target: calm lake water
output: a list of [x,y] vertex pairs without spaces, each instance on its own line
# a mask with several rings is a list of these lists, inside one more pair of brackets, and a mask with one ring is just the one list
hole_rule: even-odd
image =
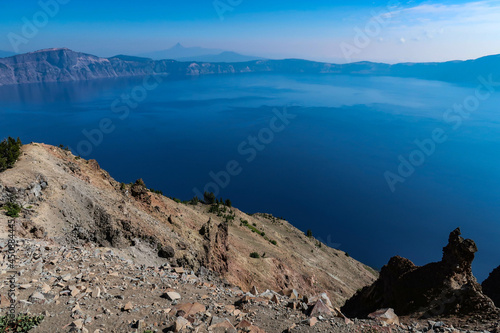
[[[267,74],[232,75],[186,79],[165,79],[154,89],[156,81],[152,78],[146,82],[146,91],[142,79],[102,80],[78,83],[13,86],[0,88],[0,137],[19,136],[25,143],[30,141],[69,145],[74,152],[86,158],[94,158],[119,181],[128,183],[142,177],[149,187],[162,190],[166,195],[188,200],[212,181],[211,172],[220,176],[219,196],[230,198],[235,206],[247,212],[265,212],[284,217],[301,230],[311,229],[317,238],[348,253],[364,263],[380,268],[394,255],[405,256],[420,265],[439,260],[450,232],[460,225],[464,237],[475,239],[479,249],[474,266],[475,274],[481,282],[492,269],[500,264],[500,91],[478,105],[457,129],[442,118],[446,111],[474,94],[477,85],[460,86],[439,82],[400,78],[321,75],[288,76]],[[400,155],[407,160],[411,155],[420,166],[392,191],[384,175],[387,170],[397,175]],[[416,152],[415,140],[429,140],[436,129],[442,130],[447,139],[428,151],[429,156]],[[231,160],[237,162],[239,174],[227,179],[220,174]],[[282,114],[285,107],[290,117],[286,122],[276,119],[276,112]],[[259,138],[263,141],[253,142],[248,136]],[[133,96],[127,103],[127,95]]]

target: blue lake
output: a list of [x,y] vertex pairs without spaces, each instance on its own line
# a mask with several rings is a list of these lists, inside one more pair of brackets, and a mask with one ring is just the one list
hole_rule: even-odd
[[[474,266],[475,274],[481,282],[500,262],[500,90],[476,105],[468,105],[471,115],[459,117],[461,123],[456,128],[458,113],[446,113],[454,105],[472,101],[478,84],[461,86],[440,82],[400,78],[352,76],[247,74],[231,76],[211,76],[188,79],[163,78],[161,84],[151,77],[144,86],[144,79],[99,80],[87,82],[0,87],[0,137],[19,136],[25,143],[30,141],[69,145],[76,154],[95,159],[119,181],[128,183],[142,177],[149,187],[162,190],[166,195],[188,200],[213,180],[209,173],[224,175],[228,163],[237,163],[238,175],[219,178],[220,185],[209,187],[220,191],[219,196],[230,198],[235,206],[247,212],[266,212],[283,217],[302,230],[311,229],[317,238],[348,253],[364,263],[380,268],[394,255],[405,256],[420,265],[439,260],[450,232],[460,225],[464,237],[475,239],[479,249]],[[398,176],[399,158],[410,159],[410,154],[418,166],[391,190],[385,176],[387,171]],[[428,147],[427,154],[421,153],[414,140],[428,143],[436,129],[441,130],[442,141]],[[275,115],[286,111],[290,117],[284,121]]]

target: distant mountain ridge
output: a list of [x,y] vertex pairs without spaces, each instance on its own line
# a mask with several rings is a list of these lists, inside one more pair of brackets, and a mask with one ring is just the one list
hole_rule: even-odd
[[150,58],[154,60],[163,60],[167,59],[172,60],[176,60],[180,58],[199,57],[199,56],[214,55],[224,52],[224,50],[220,49],[214,49],[198,47],[185,47],[178,43],[172,47],[168,49],[138,54],[139,57],[145,57]]
[[155,60],[175,60],[184,62],[186,61],[209,62],[243,62],[263,59],[264,58],[253,56],[247,56],[235,52],[220,50],[222,49],[214,49],[198,47],[185,47],[179,43],[168,49],[140,54],[139,57],[146,57]]
[[226,63],[245,62],[259,60],[265,60],[259,57],[242,55],[238,53],[226,51],[219,54],[211,55],[204,55],[192,57],[188,57],[178,58],[174,60],[181,61],[190,61],[203,62],[222,63]]
[[479,77],[500,77],[500,54],[467,61],[453,61],[441,63],[405,63],[392,65],[380,63],[364,62],[345,64],[332,64],[296,59],[274,60],[259,60],[240,62],[220,62],[160,60],[122,55],[109,58],[102,58],[92,55],[73,51],[66,48],[47,49],[6,58],[0,58],[0,85],[48,82],[59,82],[137,76],[156,75],[192,76],[218,74],[257,73],[314,74],[364,75],[381,76],[408,77],[451,82],[472,82],[477,81]]
[[0,58],[10,57],[16,55],[16,53],[8,51],[0,50]]

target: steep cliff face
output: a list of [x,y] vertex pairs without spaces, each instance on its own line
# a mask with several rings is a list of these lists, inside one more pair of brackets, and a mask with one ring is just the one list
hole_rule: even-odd
[[47,49],[2,59],[0,57],[0,85],[48,82],[61,82],[98,79],[133,76],[158,75],[191,76],[218,74],[229,74],[255,72],[317,73],[334,73],[341,72],[342,66],[299,60],[285,60],[281,61],[267,60],[233,63],[181,62],[170,60],[164,60],[154,61],[150,59],[122,56],[113,57],[108,59],[73,51],[65,48],[59,49]]
[[392,258],[387,265],[382,268],[379,279],[372,285],[364,288],[349,300],[346,303],[342,309],[348,316],[359,317],[364,317],[380,308],[393,308],[398,315],[409,315],[419,317],[439,317],[449,315],[459,315],[464,316],[473,315],[496,318],[499,313],[491,299],[484,295],[472,272],[471,265],[477,250],[476,244],[472,240],[462,238],[459,228],[450,233],[448,245],[444,247],[442,261],[419,267],[413,264],[410,260],[397,256]]
[[99,78],[114,77],[118,76],[109,60],[81,53],[74,52],[67,49],[49,49],[15,56],[7,58],[0,59],[0,84],[34,83],[41,82],[69,81],[84,80]]
[[193,75],[216,74],[233,73],[245,71],[245,68],[235,69],[233,65],[229,64],[190,63],[178,62],[171,60],[154,61],[141,58],[124,57],[102,58],[87,54],[72,51],[68,49],[48,49],[7,58],[0,60],[0,85],[48,82],[59,82],[135,76],[156,75]]
[[479,77],[487,78],[495,84],[500,76],[500,55],[490,56],[468,61],[457,61],[441,63],[407,63],[391,65],[381,63],[363,62],[344,64],[332,64],[296,59],[272,60],[259,60],[233,63],[185,62],[170,60],[156,60],[121,55],[110,58],[104,58],[63,49],[48,49],[6,58],[0,58],[0,85],[48,82],[61,82],[133,76],[156,75],[193,76],[202,75],[247,73],[251,72],[262,73],[272,72],[286,74],[321,74],[366,75],[404,77],[410,77],[455,82],[477,82]]

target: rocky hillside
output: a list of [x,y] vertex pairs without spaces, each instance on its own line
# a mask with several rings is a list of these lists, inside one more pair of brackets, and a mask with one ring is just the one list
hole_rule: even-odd
[[[247,294],[239,288],[225,284],[204,271],[194,272],[162,262],[146,247],[136,246],[133,250],[99,247],[91,243],[80,246],[62,246],[53,240],[26,239],[19,242],[16,252],[19,272],[17,300],[18,312],[44,316],[40,324],[31,333],[81,332],[106,333],[197,332],[266,333],[281,332],[294,333],[305,332],[374,333],[379,332],[410,333],[438,332],[467,333],[500,333],[499,322],[466,323],[461,330],[454,320],[446,319],[442,321],[412,320],[397,317],[391,310],[382,310],[372,315],[373,319],[347,319],[331,302],[330,298],[324,293],[314,295],[300,296],[295,290],[273,291],[254,288]],[[0,313],[4,313],[10,305],[6,285],[0,284]],[[6,241],[0,241],[0,248],[4,259],[0,266],[0,278],[7,279]]]
[[[0,213],[0,280],[0,315],[4,315],[11,304],[7,280],[10,275],[8,225],[13,223],[16,240],[16,303],[18,312],[44,316],[32,333],[77,332],[87,333],[120,332],[221,332],[244,333],[286,332],[335,332],[348,333],[403,332],[500,333],[500,326],[491,301],[482,294],[470,271],[470,264],[476,249],[473,241],[461,239],[459,230],[452,232],[441,263],[420,268],[401,258],[392,259],[375,283],[376,272],[339,251],[319,244],[286,222],[266,214],[249,215],[234,208],[222,205],[188,204],[176,202],[146,189],[142,181],[127,185],[116,182],[93,160],[86,161],[63,149],[43,144],[23,145],[21,156],[13,168],[0,173],[0,206],[9,206],[12,210]],[[450,303],[463,316],[440,318],[441,313],[433,313],[433,321],[396,316],[411,313],[423,298],[452,290],[458,293]],[[372,319],[348,319],[339,308],[359,289],[343,309],[354,315],[366,315]],[[260,258],[251,258],[252,251],[260,254]],[[379,309],[388,305],[397,309]],[[426,309],[434,309],[425,302]]]
[[62,48],[60,49],[47,49],[0,59],[0,85],[51,82],[62,82],[135,76],[156,75],[191,76],[221,74],[252,73],[314,74],[373,75],[407,77],[456,82],[476,82],[480,76],[488,80],[494,86],[500,76],[500,55],[490,56],[468,61],[456,61],[441,63],[407,63],[391,65],[382,63],[362,62],[346,64],[332,64],[296,59],[274,60],[260,60],[230,63],[222,62],[215,63],[203,61],[195,62],[191,61],[159,60],[127,56],[118,56],[110,58],[103,58]]
[[[117,182],[93,160],[88,161],[74,156],[69,151],[43,144],[23,145],[23,152],[15,167],[0,174],[0,205],[12,200],[23,206],[16,225],[18,236],[23,237],[50,239],[64,245],[89,244],[119,248],[139,256],[137,249],[146,247],[166,260],[173,266],[182,266],[195,272],[206,271],[222,278],[228,283],[239,287],[245,292],[254,286],[261,289],[283,290],[293,288],[303,295],[327,292],[334,306],[340,306],[359,289],[373,282],[377,278],[373,270],[338,250],[320,244],[314,239],[306,236],[287,222],[265,214],[249,215],[237,209],[224,206],[211,206],[200,203],[194,205],[179,203],[163,196],[149,191],[141,182],[127,185]],[[0,214],[0,238],[6,238],[8,216]],[[257,252],[261,258],[249,257],[252,252]],[[144,257],[154,263],[156,259],[148,255]]]

